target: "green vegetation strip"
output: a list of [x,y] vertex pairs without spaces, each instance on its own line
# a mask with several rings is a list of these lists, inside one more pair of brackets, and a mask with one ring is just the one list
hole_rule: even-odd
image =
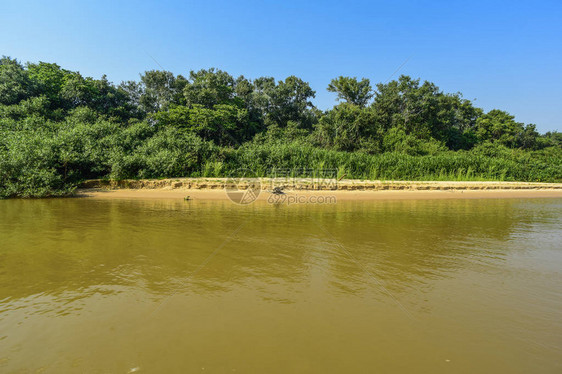
[[186,77],[163,71],[146,71],[138,82],[123,82],[117,86],[104,79],[92,79],[50,63],[29,63],[25,66],[13,59],[6,57],[0,59],[0,198],[58,196],[68,195],[81,183],[88,179],[126,180],[198,177],[211,178],[241,175],[240,169],[250,170],[260,177],[269,177],[274,170],[290,170],[294,177],[306,176],[305,170],[335,170],[338,178],[373,180],[452,181],[517,181],[558,183],[562,181],[562,133],[539,134],[534,125],[516,122],[514,117],[501,110],[485,112],[457,94],[442,93],[434,83],[420,81],[406,76],[373,88],[368,80],[343,77],[333,79],[328,88],[341,102],[330,110],[322,111],[311,105],[315,93],[307,83],[294,76],[279,81],[266,77],[251,80],[214,69],[193,71]]

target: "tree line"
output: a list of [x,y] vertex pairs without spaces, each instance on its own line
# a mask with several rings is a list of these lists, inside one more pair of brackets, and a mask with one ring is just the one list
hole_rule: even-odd
[[557,132],[538,134],[535,125],[517,122],[509,113],[497,109],[486,112],[458,94],[444,93],[433,83],[405,76],[373,87],[368,79],[341,76],[332,80],[326,90],[337,94],[338,104],[325,112],[313,106],[315,92],[308,83],[293,75],[281,81],[270,77],[250,79],[213,68],[194,71],[185,76],[159,70],[146,71],[139,80],[112,84],[105,76],[95,79],[61,68],[58,64],[41,62],[22,64],[15,59],[3,57],[0,62],[0,196],[49,196],[69,193],[80,181],[90,178],[148,178],[202,176],[223,176],[241,167],[250,167],[260,174],[271,168],[336,168],[349,177],[362,178],[425,179],[487,179],[560,181],[562,177],[562,134]]

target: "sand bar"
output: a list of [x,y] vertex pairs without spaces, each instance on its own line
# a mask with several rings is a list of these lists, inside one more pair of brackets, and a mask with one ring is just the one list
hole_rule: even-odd
[[[287,197],[334,196],[339,200],[421,199],[464,199],[487,198],[562,198],[562,183],[497,182],[465,181],[376,181],[342,180],[335,183],[314,183],[309,180],[284,180],[260,179],[261,191],[257,200],[267,200],[271,195],[272,186],[282,186]],[[111,181],[94,180],[85,182],[76,192],[76,196],[100,199],[182,199],[188,196],[193,200],[228,200],[226,189],[234,186],[225,178],[185,178],[183,179],[139,180]],[[237,186],[242,189],[247,188],[249,181],[244,181]]]

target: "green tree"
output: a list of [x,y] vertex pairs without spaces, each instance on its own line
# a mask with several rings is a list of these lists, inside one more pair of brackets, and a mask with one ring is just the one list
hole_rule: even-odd
[[445,94],[439,93],[436,107],[436,117],[430,130],[432,137],[446,144],[449,149],[457,150],[462,149],[470,149],[476,144],[477,140],[475,133],[476,120],[482,115],[482,110],[473,106],[469,100],[463,99],[461,93],[453,94]]
[[188,105],[202,105],[207,108],[212,108],[216,105],[221,104],[234,104],[236,85],[236,80],[230,74],[218,69],[212,68],[207,70],[203,69],[196,72],[194,71],[190,72],[189,80],[185,86],[183,92]]
[[476,125],[476,134],[480,142],[489,141],[496,142],[510,148],[514,148],[520,146],[521,137],[524,131],[524,126],[522,123],[516,122],[513,116],[506,112],[496,109],[494,109],[478,118]]
[[267,99],[267,112],[266,117],[271,123],[275,123],[282,127],[286,127],[289,121],[297,122],[303,128],[311,128],[316,119],[313,110],[314,106],[310,100],[315,97],[315,91],[311,89],[308,83],[299,78],[294,76],[290,76],[283,81],[279,81],[276,86],[267,85],[265,91]]
[[382,130],[377,121],[376,113],[372,109],[364,108],[348,103],[342,103],[331,110],[321,117],[318,123],[315,127],[314,137],[320,145],[337,150],[346,151],[353,151],[362,149],[375,153],[380,151],[380,142],[382,138]]
[[338,100],[344,100],[348,103],[364,107],[373,96],[373,91],[368,78],[364,78],[359,82],[356,77],[348,77],[340,76],[340,77],[333,79],[328,86],[327,91],[337,93]]
[[420,86],[420,79],[413,79],[410,77],[402,75],[398,80],[392,81],[386,84],[377,84],[377,90],[372,106],[377,112],[381,121],[383,128],[387,130],[396,127],[401,129],[407,134],[412,134],[421,138],[429,138],[436,121],[439,91],[435,85],[429,82],[425,82]]
[[[181,76],[175,77],[173,73],[166,71],[151,70],[144,73],[141,77],[140,86],[134,88],[140,91],[138,100],[141,108],[148,113],[152,113],[167,109],[170,104],[176,104],[181,102],[183,89],[188,82]],[[133,88],[130,84],[129,87]]]
[[196,134],[206,140],[212,140],[219,144],[226,144],[237,145],[244,140],[248,140],[250,135],[253,135],[253,129],[248,123],[248,111],[233,105],[223,104],[218,104],[211,108],[207,108],[200,104],[194,104],[190,107],[184,106],[174,106],[167,111],[162,111],[155,114],[153,116],[159,126],[175,128]]
[[40,93],[48,98],[53,109],[58,108],[64,108],[65,101],[63,97],[61,97],[61,92],[66,81],[71,78],[72,75],[70,71],[63,69],[58,65],[54,63],[39,62],[38,64],[28,64],[27,69],[30,79],[32,79],[37,86]]
[[33,94],[34,90],[33,83],[29,77],[28,73],[18,61],[5,56],[0,59],[0,104],[7,105],[16,104],[22,100],[29,98]]

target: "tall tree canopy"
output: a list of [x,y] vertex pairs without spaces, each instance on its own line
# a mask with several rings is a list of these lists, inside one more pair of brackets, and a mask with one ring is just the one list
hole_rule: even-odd
[[372,88],[370,84],[370,79],[364,78],[359,82],[356,77],[347,77],[341,76],[330,81],[327,91],[337,93],[338,100],[344,100],[349,103],[362,107],[366,106],[369,101],[373,96]]

